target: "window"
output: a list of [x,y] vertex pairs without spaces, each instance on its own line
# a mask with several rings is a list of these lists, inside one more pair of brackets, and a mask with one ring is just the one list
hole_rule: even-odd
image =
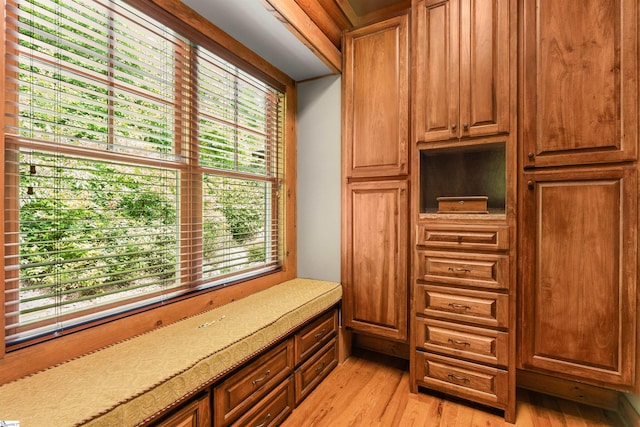
[[5,189],[5,332],[8,345],[63,333],[68,329],[134,308],[160,303],[191,291],[236,281],[279,269],[282,257],[282,202],[279,196],[283,177],[283,93],[120,0],[8,0],[6,4]]

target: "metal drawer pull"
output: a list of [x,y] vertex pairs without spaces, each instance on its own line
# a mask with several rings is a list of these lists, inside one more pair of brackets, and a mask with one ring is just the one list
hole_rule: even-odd
[[255,385],[263,381],[269,376],[271,371],[269,370],[267,370],[262,377],[255,379],[252,382],[253,385]]
[[325,368],[326,364],[327,363],[323,361],[321,365],[315,368],[315,372],[317,373],[321,371]]
[[451,379],[458,382],[470,382],[470,378],[466,377],[462,377],[454,374],[449,373],[448,376]]
[[263,427],[267,425],[270,419],[271,415],[269,412],[265,417],[263,422],[261,424],[254,426],[257,427]]
[[455,345],[464,346],[470,346],[471,344],[469,342],[461,341],[451,338],[449,338],[448,341],[449,342]]
[[326,330],[326,328],[323,328],[322,330],[314,335],[314,337],[316,340],[323,336],[325,334]]
[[448,267],[448,271],[455,272],[460,272],[467,273],[471,272],[471,270],[467,268],[463,268],[457,267],[456,268],[452,267]]
[[471,308],[471,306],[461,304],[453,303],[449,303],[448,305],[453,308],[456,309],[470,310]]

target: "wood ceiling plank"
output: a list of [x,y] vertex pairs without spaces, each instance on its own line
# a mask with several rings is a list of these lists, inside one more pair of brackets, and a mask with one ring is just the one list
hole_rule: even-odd
[[341,49],[341,45],[342,33],[344,29],[349,28],[347,19],[344,19],[347,26],[341,26],[327,11],[317,0],[295,0],[296,2],[332,42],[339,49]]

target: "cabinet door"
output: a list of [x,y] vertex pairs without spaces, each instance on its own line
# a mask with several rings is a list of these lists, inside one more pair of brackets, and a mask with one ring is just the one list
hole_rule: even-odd
[[523,163],[525,167],[582,164],[636,159],[638,132],[638,18],[639,8],[637,0],[587,0],[581,1],[525,0],[522,21],[524,26],[522,83],[523,95],[521,122],[523,126]]
[[415,76],[415,113],[416,139],[424,141],[432,141],[445,140],[458,137],[459,60],[458,37],[458,0],[443,2],[423,1],[414,6],[415,38],[416,71]]
[[635,377],[636,331],[636,314],[637,182],[635,168],[573,170],[525,174],[522,223],[521,271],[522,285],[520,300],[522,316],[520,323],[521,367],[554,372],[559,376],[594,383],[602,382],[614,385],[632,385]]
[[407,272],[408,220],[408,182],[403,180],[354,183],[348,184],[345,204],[346,250],[346,273],[343,282],[345,294],[343,300],[343,313],[346,325],[356,330],[398,340],[407,340],[407,316],[408,294]]
[[419,140],[432,141],[506,133],[509,129],[510,84],[511,66],[511,49],[515,42],[515,6],[511,0],[451,0],[447,2],[421,1],[415,9],[416,35],[416,107],[416,135]]
[[404,15],[347,33],[345,34],[343,80],[344,110],[345,177],[369,177],[406,175],[408,171],[409,106],[408,85],[409,80],[408,17]]
[[515,3],[511,8],[508,0],[462,0],[460,4],[460,109],[457,127],[459,137],[468,137],[504,133],[509,130],[510,68],[510,26],[512,22],[509,15],[515,12]]

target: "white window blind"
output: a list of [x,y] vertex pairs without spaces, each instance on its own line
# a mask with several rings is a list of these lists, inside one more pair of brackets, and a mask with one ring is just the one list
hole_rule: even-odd
[[5,332],[8,345],[58,335],[106,317],[153,304],[206,287],[240,280],[278,268],[281,263],[281,200],[278,193],[282,178],[282,93],[121,1],[8,0],[6,4],[5,189]]

